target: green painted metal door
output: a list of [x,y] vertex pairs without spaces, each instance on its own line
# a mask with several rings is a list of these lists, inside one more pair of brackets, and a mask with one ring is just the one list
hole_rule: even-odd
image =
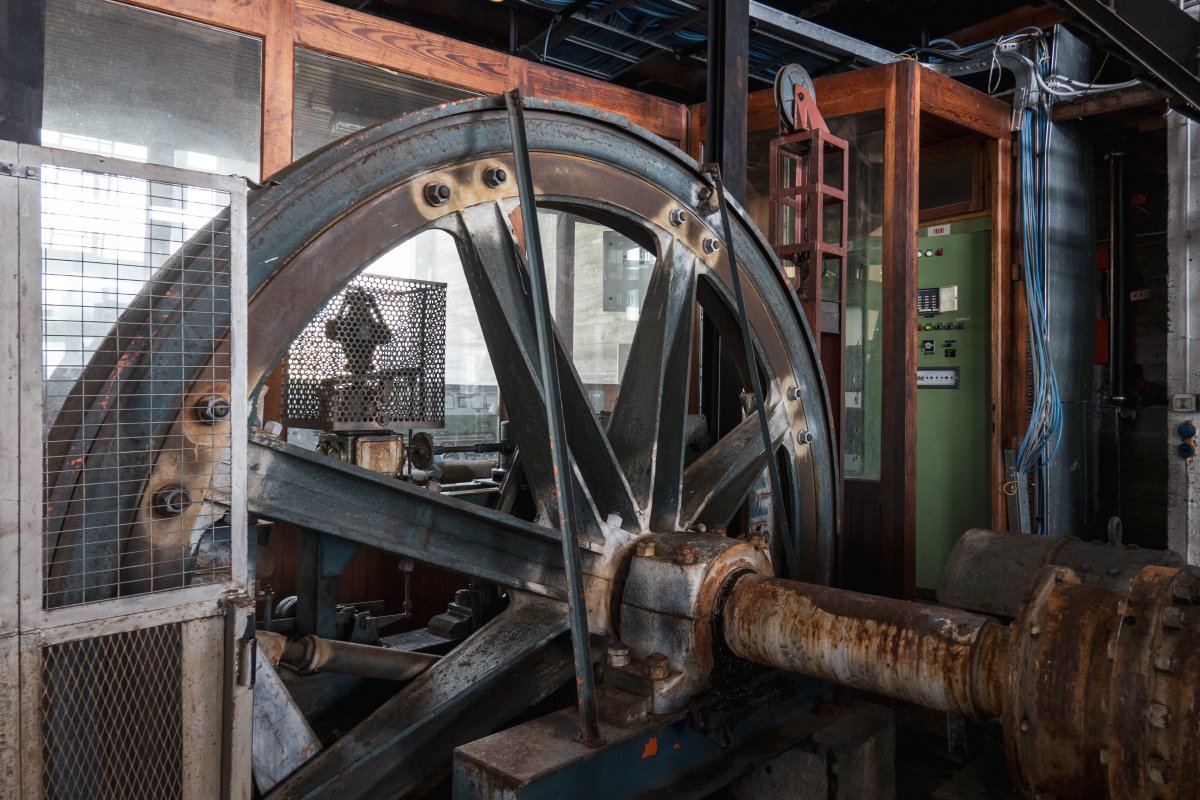
[[956,539],[971,527],[987,527],[990,519],[989,460],[992,408],[990,393],[990,218],[984,217],[919,230],[918,303],[917,523],[916,572],[918,589],[935,588],[945,559]]

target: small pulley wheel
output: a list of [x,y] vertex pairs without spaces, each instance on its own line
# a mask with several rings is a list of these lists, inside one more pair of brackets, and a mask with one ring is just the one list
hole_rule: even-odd
[[791,131],[795,130],[795,88],[798,86],[806,92],[809,99],[815,103],[815,93],[813,81],[806,69],[798,64],[790,64],[781,68],[777,73],[774,86],[775,100],[782,130]]

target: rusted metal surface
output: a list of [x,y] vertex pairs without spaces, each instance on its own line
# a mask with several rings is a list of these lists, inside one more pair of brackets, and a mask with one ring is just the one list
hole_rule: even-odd
[[1147,567],[1136,577],[1119,610],[1120,631],[1110,642],[1113,672],[1107,700],[1110,711],[1106,755],[1111,799],[1151,797],[1161,800],[1195,797],[1200,790],[1200,760],[1197,756],[1197,738],[1200,732],[1200,610],[1195,604],[1200,597],[1200,583],[1192,572],[1159,567]]
[[[634,661],[622,668],[651,678],[651,709],[655,714],[673,713],[684,708],[690,699],[709,685],[709,677],[714,665],[714,620],[721,591],[732,576],[742,573],[772,574],[772,565],[762,546],[718,535],[703,533],[657,534],[640,540],[625,581],[620,612],[620,634]],[[655,673],[655,661],[663,672]]]
[[1048,568],[1030,592],[1014,631],[1012,657],[1004,724],[1008,762],[1016,785],[1029,796],[1067,798],[1107,797],[1121,800],[1195,798],[1200,781],[1200,762],[1195,757],[1200,720],[1197,690],[1200,685],[1200,621],[1194,604],[1200,595],[1200,583],[1192,570],[1146,565],[1132,581],[1127,592],[1117,593],[1084,582],[1067,568]]
[[992,717],[1001,713],[1009,634],[1003,626],[990,618],[942,607],[929,606],[749,574],[735,583],[724,610],[723,631],[729,648],[742,658],[941,710],[972,717]]
[[1046,565],[1067,566],[1085,583],[1094,583],[1119,593],[1126,592],[1134,576],[1146,565],[1183,566],[1183,560],[1177,553],[1082,540],[1072,537],[1049,537],[975,529],[967,532],[956,543],[947,560],[937,590],[938,600],[949,606],[1006,617],[1015,617],[1020,610],[1025,590]]
[[1039,790],[1063,797],[1091,797],[1104,795],[1105,776],[1099,759],[1104,740],[1102,716],[1109,685],[1108,640],[1115,623],[1119,596],[1099,586],[1084,584],[1067,568],[1047,568],[1047,573],[1030,594],[1024,613],[1014,625],[1007,691],[1009,696],[1003,718],[1008,759],[1016,786],[1028,794]]

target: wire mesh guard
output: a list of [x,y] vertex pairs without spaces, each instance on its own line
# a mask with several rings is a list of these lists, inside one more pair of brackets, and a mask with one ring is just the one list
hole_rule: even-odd
[[182,669],[181,623],[170,624],[48,646],[42,649],[41,681],[42,781],[46,800],[141,799],[171,800],[182,796],[182,768],[183,754],[181,685]]
[[[213,557],[213,544],[229,537],[220,521],[225,512],[185,488],[222,481],[228,490],[229,471],[220,464],[228,435],[230,361],[219,340],[230,323],[229,193],[173,183],[54,167],[42,167],[41,190],[44,440],[44,606],[54,607],[176,588],[229,575],[228,558]],[[182,400],[179,387],[192,386],[209,417],[173,428]],[[156,462],[178,474],[180,483],[147,488],[144,484]],[[192,569],[199,562],[209,571],[201,576]]]
[[290,347],[285,374],[285,425],[333,431],[401,430],[407,428],[432,428],[444,426],[446,314],[446,284],[362,273],[320,309]]

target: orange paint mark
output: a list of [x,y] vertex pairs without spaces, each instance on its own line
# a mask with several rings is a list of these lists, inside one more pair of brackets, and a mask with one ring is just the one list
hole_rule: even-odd
[[681,749],[681,745],[679,742],[675,742],[677,743],[674,743],[672,748],[673,750],[677,750]]
[[647,759],[656,756],[658,751],[658,743],[657,738],[651,737],[645,745],[642,756],[643,759]]

